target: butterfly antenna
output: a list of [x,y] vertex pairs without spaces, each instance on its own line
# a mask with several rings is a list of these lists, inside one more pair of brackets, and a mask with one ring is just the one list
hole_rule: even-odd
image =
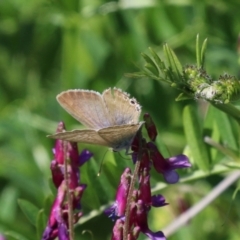
[[99,170],[97,176],[100,176],[101,174],[102,169],[104,161],[106,154],[108,151],[107,149],[106,152],[104,154],[100,164]]

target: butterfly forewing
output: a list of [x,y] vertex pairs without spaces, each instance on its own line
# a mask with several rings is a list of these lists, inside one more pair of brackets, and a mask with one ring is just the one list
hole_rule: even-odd
[[103,100],[102,95],[97,92],[93,91],[83,90],[69,90],[58,94],[57,99],[61,106],[70,114],[84,125],[92,129],[99,129],[108,127],[112,125],[111,119],[106,108],[105,102]]
[[79,142],[93,144],[101,145],[105,146],[109,146],[109,142],[105,140],[99,135],[97,131],[90,129],[88,129],[84,130],[77,130],[62,132],[47,136],[54,139],[59,139],[67,141],[75,142]]
[[140,114],[141,112],[141,108],[140,106],[134,98],[129,98],[128,94],[120,90],[121,89],[114,88],[113,90],[109,89],[105,90],[102,95],[106,105],[108,111],[115,125],[135,124],[138,123]]

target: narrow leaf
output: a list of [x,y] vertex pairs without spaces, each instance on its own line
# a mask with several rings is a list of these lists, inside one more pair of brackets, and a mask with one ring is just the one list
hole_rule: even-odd
[[189,105],[184,108],[183,115],[183,121],[184,129],[187,140],[191,153],[192,156],[194,160],[197,165],[201,170],[206,171],[210,169],[208,155],[206,146],[203,140],[202,131],[199,124],[197,115],[196,110],[191,106]]
[[141,54],[144,59],[147,63],[147,65],[146,66],[152,65],[150,66],[156,70],[154,71],[158,77],[159,73],[159,70],[156,65],[154,61],[146,54],[143,53]]
[[146,74],[143,72],[136,72],[132,73],[125,73],[124,76],[128,78],[139,78],[146,77]]
[[175,68],[179,75],[180,77],[182,74],[182,66],[174,51],[170,48],[169,48],[171,55],[172,56]]
[[6,239],[10,239],[23,240],[31,240],[27,238],[19,233],[11,231],[7,231],[9,232],[4,232],[4,236],[8,238]]
[[215,111],[217,112],[217,116],[215,118],[216,123],[217,121],[218,129],[219,129],[222,140],[225,143],[223,144],[227,144],[228,147],[234,150],[236,150],[238,149],[236,140],[234,137],[234,136],[231,124],[227,115],[224,113],[220,111]]
[[149,48],[150,51],[154,60],[155,61],[157,66],[160,70],[162,75],[165,77],[166,77],[166,67],[164,63],[157,54],[152,48]]
[[[210,104],[207,109],[207,110],[204,121],[204,131],[206,132],[206,136],[210,136],[214,141],[219,142],[220,138],[220,134],[219,129],[215,120],[217,118],[216,113],[218,110],[212,106]],[[215,162],[221,160],[222,156],[221,158],[217,158],[217,157],[219,154],[219,153],[215,148],[211,147],[210,150],[211,162]]]
[[153,74],[157,76],[159,75],[159,72],[157,72],[155,67],[152,67],[154,66],[150,64],[146,64],[145,67],[145,68]]
[[[182,68],[181,64],[178,59],[177,57],[171,48],[170,49],[166,43],[163,48],[164,50],[165,55],[168,61],[169,65],[172,69],[174,73],[174,74],[178,75],[175,77],[181,78],[182,72]],[[175,80],[176,82],[176,79]]]
[[201,52],[200,66],[203,68],[204,67],[205,55],[206,50],[207,46],[207,39],[205,39],[202,45]]
[[193,98],[188,95],[184,93],[180,93],[176,99],[175,100],[175,101],[179,101],[191,99]]
[[39,210],[36,206],[32,204],[32,203],[22,199],[20,199],[19,198],[18,203],[21,209],[31,223],[35,226],[36,226],[36,221]]
[[42,235],[47,223],[47,219],[43,209],[41,209],[38,213],[36,221],[37,235],[37,239],[41,239]]
[[1,189],[0,202],[0,206],[3,206],[0,212],[0,219],[4,219],[4,221],[9,222],[13,221],[15,219],[17,212],[16,208],[17,208],[16,204],[17,194],[18,196],[18,191],[17,189],[7,185],[6,187]]
[[163,63],[160,58],[155,51],[151,48],[149,48],[150,53],[151,51],[152,56],[154,59],[157,65],[159,65],[159,66],[163,64]]
[[200,51],[199,38],[199,34],[197,34],[196,39],[196,55],[197,67],[200,68],[201,66],[201,56]]

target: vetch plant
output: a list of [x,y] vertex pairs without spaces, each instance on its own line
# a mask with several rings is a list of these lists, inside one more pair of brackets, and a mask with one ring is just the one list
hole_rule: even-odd
[[[150,181],[151,177],[150,171],[152,166],[163,175],[166,182],[173,184],[178,182],[180,176],[174,171],[178,168],[187,168],[191,166],[188,159],[185,155],[180,155],[166,159],[162,155],[158,150],[154,142],[157,136],[157,131],[154,123],[149,114],[145,114],[144,117],[146,129],[150,139],[148,143],[142,136],[140,127],[131,143],[132,159],[135,166],[134,172],[132,175],[130,168],[126,168],[123,172],[116,196],[116,202],[104,212],[115,221],[112,236],[112,240],[126,240],[130,239],[134,240],[138,239],[139,233],[142,232],[151,239],[162,240],[166,239],[162,231],[152,232],[149,228],[147,220],[148,213],[152,207],[161,207],[167,205],[165,198],[161,195],[151,195]],[[59,239],[74,239],[73,226],[83,214],[78,211],[73,214],[73,209],[80,210],[79,201],[87,185],[80,184],[79,178],[78,168],[92,156],[88,151],[84,150],[79,157],[76,143],[63,140],[56,140],[56,144],[54,150],[55,159],[52,161],[51,166],[53,181],[58,190],[56,198],[52,206],[47,226],[44,231],[42,239],[47,240],[51,240],[58,236]],[[61,136],[60,134],[65,132],[64,124],[60,122],[55,136]],[[138,182],[138,188],[134,189],[136,182]],[[112,131],[116,131],[114,126]]]
[[[240,121],[240,110],[239,106],[240,92],[240,79],[227,73],[222,73],[217,79],[213,79],[206,70],[204,64],[207,41],[206,39],[200,47],[199,36],[197,36],[196,43],[196,64],[189,64],[183,67],[173,50],[166,44],[162,47],[166,61],[150,48],[150,55],[142,54],[145,64],[141,71],[126,75],[129,77],[136,78],[140,78],[144,77],[156,80],[160,82],[164,82],[181,92],[175,101],[187,100],[192,99],[196,102],[195,107],[189,104],[184,107],[183,114],[183,124],[187,142],[186,152],[190,158],[194,168],[192,175],[182,179],[185,181],[201,178],[215,174],[230,172],[235,169],[239,169],[239,143]],[[175,231],[186,223],[215,199],[227,188],[240,177],[239,171],[235,171],[230,174],[212,191],[197,204],[184,213],[163,231],[168,235],[172,235]],[[204,107],[205,114],[202,118],[203,122],[200,123],[197,106],[199,99]],[[209,135],[203,135],[208,130]]]
[[240,80],[230,74],[224,73],[217,79],[213,79],[207,72],[204,67],[205,54],[207,45],[207,38],[204,41],[201,47],[199,41],[199,36],[197,36],[196,43],[196,64],[188,65],[183,67],[173,50],[166,44],[163,47],[164,54],[167,61],[165,61],[152,49],[150,47],[150,55],[144,54],[141,54],[145,61],[145,65],[140,72],[126,74],[127,77],[138,78],[147,77],[155,80],[164,82],[177,89],[181,92],[176,100],[178,101],[188,99],[202,99],[206,100],[214,106],[225,112],[236,119],[238,121],[240,121],[240,110],[230,103],[239,99],[240,99]]
[[[151,175],[151,167],[153,166],[157,172],[162,173],[167,183],[177,183],[179,179],[178,174],[173,170],[177,168],[186,168],[191,167],[188,158],[184,155],[180,155],[166,159],[165,159],[158,150],[156,145],[151,141],[156,139],[157,133],[156,128],[149,114],[145,114],[143,118],[147,121],[145,125],[150,139],[149,143],[144,139],[140,131],[137,134],[132,144],[132,159],[135,166],[134,174],[132,174],[130,169],[126,168],[122,174],[119,186],[116,195],[116,199],[113,205],[104,212],[113,220],[116,220],[115,223],[112,234],[112,240],[130,239],[134,240],[138,238],[140,232],[144,233],[149,239],[156,240],[162,240],[166,239],[162,231],[152,232],[149,228],[147,220],[147,217],[151,207],[162,207],[169,204],[165,202],[165,198],[161,195],[151,195],[151,189],[150,185]],[[134,190],[135,182],[138,182],[138,188]]]
[[[57,195],[52,206],[47,225],[44,231],[42,238],[44,240],[49,240],[54,239],[57,237],[60,239],[73,239],[73,224],[77,222],[82,215],[81,210],[81,206],[80,202],[82,195],[85,190],[87,186],[80,183],[80,175],[79,168],[92,157],[92,153],[84,149],[79,156],[77,144],[72,142],[72,143],[61,140],[56,140],[55,146],[53,150],[54,158],[51,163],[52,180],[54,184],[57,189]],[[65,131],[65,127],[63,121],[58,124],[57,132],[61,132]],[[73,212],[74,209],[77,212]]]
[[[164,240],[192,218],[235,181],[240,177],[239,171],[231,173],[233,169],[239,168],[239,143],[238,138],[240,119],[240,112],[237,101],[240,97],[240,80],[224,72],[218,79],[213,79],[205,69],[204,63],[207,40],[200,48],[199,39],[197,36],[196,47],[196,64],[189,64],[183,67],[172,49],[167,45],[163,46],[166,61],[156,54],[154,50],[150,49],[151,55],[142,54],[146,63],[141,72],[127,75],[135,78],[146,77],[167,83],[180,91],[177,101],[191,99],[196,103],[194,107],[189,104],[183,108],[183,125],[187,144],[183,154],[165,158],[162,149],[157,143],[157,128],[149,114],[143,114],[143,121],[139,121],[141,110],[140,104],[128,94],[117,88],[107,89],[101,94],[95,91],[83,90],[69,90],[58,95],[58,100],[65,110],[89,129],[66,131],[63,122],[59,123],[57,133],[50,136],[57,140],[53,151],[54,159],[51,163],[52,181],[57,190],[48,218],[47,224],[41,232],[42,239],[74,239],[74,225],[78,224],[84,216],[80,202],[83,194],[87,195],[90,188],[86,188],[86,184],[80,182],[81,175],[79,169],[83,163],[90,164],[94,161],[88,161],[93,154],[84,149],[79,156],[76,142],[80,142],[110,147],[115,151],[126,150],[127,154],[131,154],[132,164],[128,164],[122,171],[116,193],[114,203],[103,212],[113,221],[111,240],[137,240],[142,233],[149,239],[156,240]],[[181,182],[191,181],[212,175],[230,172],[216,188],[194,206],[187,206],[179,217],[171,224],[165,228],[152,232],[148,217],[152,208],[163,207],[171,204],[167,196],[163,196],[159,193],[164,187]],[[200,123],[196,106],[200,100],[207,106]],[[45,221],[42,212],[35,213],[34,223],[38,226],[39,233],[42,228],[40,222]],[[22,201],[20,205],[24,212],[33,219],[28,208],[34,209],[34,213],[38,211],[34,207]],[[156,186],[152,187],[153,170],[158,173],[159,185],[154,177]],[[177,169],[191,168],[185,175],[177,173]],[[101,193],[104,188],[99,187],[102,180],[101,176],[96,180]],[[90,181],[97,175],[92,170],[86,174],[91,174]],[[148,137],[144,137],[145,129]],[[108,184],[106,177],[104,184]],[[166,183],[160,182],[161,178]]]

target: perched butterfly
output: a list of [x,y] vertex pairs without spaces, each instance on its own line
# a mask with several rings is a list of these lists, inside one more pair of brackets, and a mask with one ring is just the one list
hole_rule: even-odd
[[144,122],[139,122],[139,118],[141,111],[141,107],[135,98],[130,98],[128,93],[126,93],[119,89],[115,88],[111,89],[107,89],[101,94],[95,91],[85,90],[70,90],[62,92],[57,96],[57,100],[64,109],[76,119],[90,129],[76,130],[57,133],[49,136],[48,137],[56,139],[60,139],[75,142],[79,142],[107,146],[116,151],[129,148],[134,137]]

